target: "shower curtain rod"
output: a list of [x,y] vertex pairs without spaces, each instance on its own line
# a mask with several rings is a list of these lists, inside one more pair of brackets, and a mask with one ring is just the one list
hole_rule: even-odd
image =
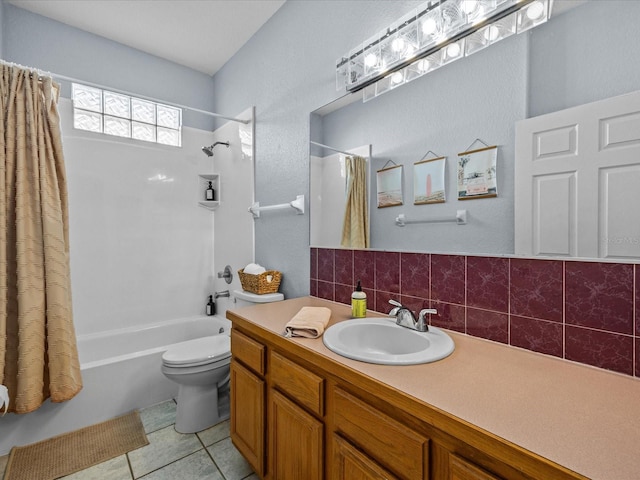
[[228,120],[244,124],[249,124],[251,120],[245,120],[227,116],[220,114],[183,105],[165,101],[151,97],[145,96],[138,94],[91,82],[50,72],[43,71],[39,69],[18,64],[19,63],[10,62],[0,59],[0,64],[11,66],[15,66],[31,70],[37,71],[39,75],[53,77],[63,81],[74,82],[126,95],[157,103],[161,103],[170,106],[187,110],[214,117]]
[[333,147],[319,143],[314,141],[310,141],[311,144],[324,148],[340,153],[351,156],[359,156],[357,154],[337,149]]

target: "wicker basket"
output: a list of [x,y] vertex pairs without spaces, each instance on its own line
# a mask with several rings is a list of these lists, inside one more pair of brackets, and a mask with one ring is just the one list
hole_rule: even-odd
[[[280,272],[272,270],[256,275],[244,273],[244,268],[238,271],[243,290],[258,294],[276,293],[278,291],[282,276]],[[272,277],[271,282],[267,280],[268,275]]]

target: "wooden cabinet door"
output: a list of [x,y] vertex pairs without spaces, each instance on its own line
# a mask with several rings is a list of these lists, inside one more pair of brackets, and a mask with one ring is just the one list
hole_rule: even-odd
[[449,461],[450,473],[450,480],[500,480],[500,478],[491,474],[462,458],[452,454],[449,456],[450,462]]
[[269,409],[269,478],[276,480],[323,480],[323,424],[277,391],[271,388],[271,399]]
[[232,359],[231,366],[231,384],[230,397],[231,419],[230,432],[233,443],[247,460],[258,475],[262,478],[264,474],[265,434],[265,382],[236,361]]
[[334,480],[398,480],[398,478],[380,466],[372,459],[357,449],[347,441],[334,433],[333,438],[333,465],[331,478]]

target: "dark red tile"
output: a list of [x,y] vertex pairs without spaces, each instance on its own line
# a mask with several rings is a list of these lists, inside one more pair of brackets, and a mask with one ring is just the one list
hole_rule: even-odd
[[467,312],[466,333],[470,335],[502,343],[508,343],[509,325],[508,315],[507,314],[478,309],[467,307]]
[[335,282],[345,285],[354,285],[353,276],[353,250],[335,250]]
[[464,306],[439,302],[431,302],[431,307],[437,310],[438,314],[431,314],[431,325],[463,333],[466,331],[465,310]]
[[429,298],[430,293],[429,291],[430,261],[429,254],[413,253],[400,253],[400,290],[401,294],[423,298]]
[[398,301],[400,300],[399,295],[389,292],[375,290],[375,308],[371,308],[377,312],[387,314],[394,307],[387,302],[391,299]]
[[335,301],[341,303],[348,305],[351,305],[351,296],[353,292],[353,285],[345,285],[336,283],[334,289],[335,287]]
[[517,259],[513,257],[510,261],[510,314],[559,322],[563,322],[563,261],[556,260]]
[[375,252],[375,289],[381,291],[396,293],[400,292],[400,252]]
[[463,305],[465,301],[465,257],[458,255],[431,255],[431,299],[437,301],[449,303],[454,303]]
[[317,269],[318,249],[316,248],[311,248],[310,251],[310,278],[313,279],[317,279],[318,270]]
[[635,375],[636,377],[640,377],[640,338],[636,338],[635,341]]
[[522,317],[511,315],[510,320],[510,344],[519,347],[533,351],[562,358],[563,356],[563,327],[561,323],[553,322],[531,318]]
[[633,375],[633,337],[621,335],[567,325],[565,332],[565,358],[574,361],[610,370],[629,375]]
[[508,313],[509,301],[509,260],[505,258],[495,257],[481,257],[467,256],[467,265],[466,282],[467,290],[466,305],[500,312]]
[[334,249],[324,249],[320,248],[322,249],[318,249],[318,279],[328,282],[334,282],[335,254]]
[[633,265],[609,263],[566,261],[565,266],[565,286],[566,324],[584,326],[617,333],[633,334]]
[[[640,336],[640,265],[634,265],[635,275],[635,332],[637,336]],[[637,352],[638,355],[640,352]],[[636,358],[638,358],[637,354]]]
[[318,297],[321,298],[332,301],[334,301],[334,284],[330,282],[318,281]]
[[318,296],[318,281],[315,279],[311,279],[310,282],[310,295],[313,296]]
[[374,289],[375,287],[375,252],[364,250],[354,250],[354,286],[359,279],[363,288]]

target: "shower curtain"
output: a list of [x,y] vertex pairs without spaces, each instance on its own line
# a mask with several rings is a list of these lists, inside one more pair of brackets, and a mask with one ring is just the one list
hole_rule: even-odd
[[35,410],[49,397],[54,403],[69,400],[81,390],[82,384],[72,316],[70,282],[67,189],[57,104],[58,86],[48,77],[40,78],[37,72],[11,65],[0,64],[0,109],[3,117],[0,123],[0,250],[0,383],[9,389],[10,411],[23,414]]
[[359,156],[351,156],[345,158],[345,164],[347,175],[347,192],[341,244],[342,247],[349,248],[369,248],[369,232],[367,199],[368,195],[367,190],[367,180],[366,159]]

